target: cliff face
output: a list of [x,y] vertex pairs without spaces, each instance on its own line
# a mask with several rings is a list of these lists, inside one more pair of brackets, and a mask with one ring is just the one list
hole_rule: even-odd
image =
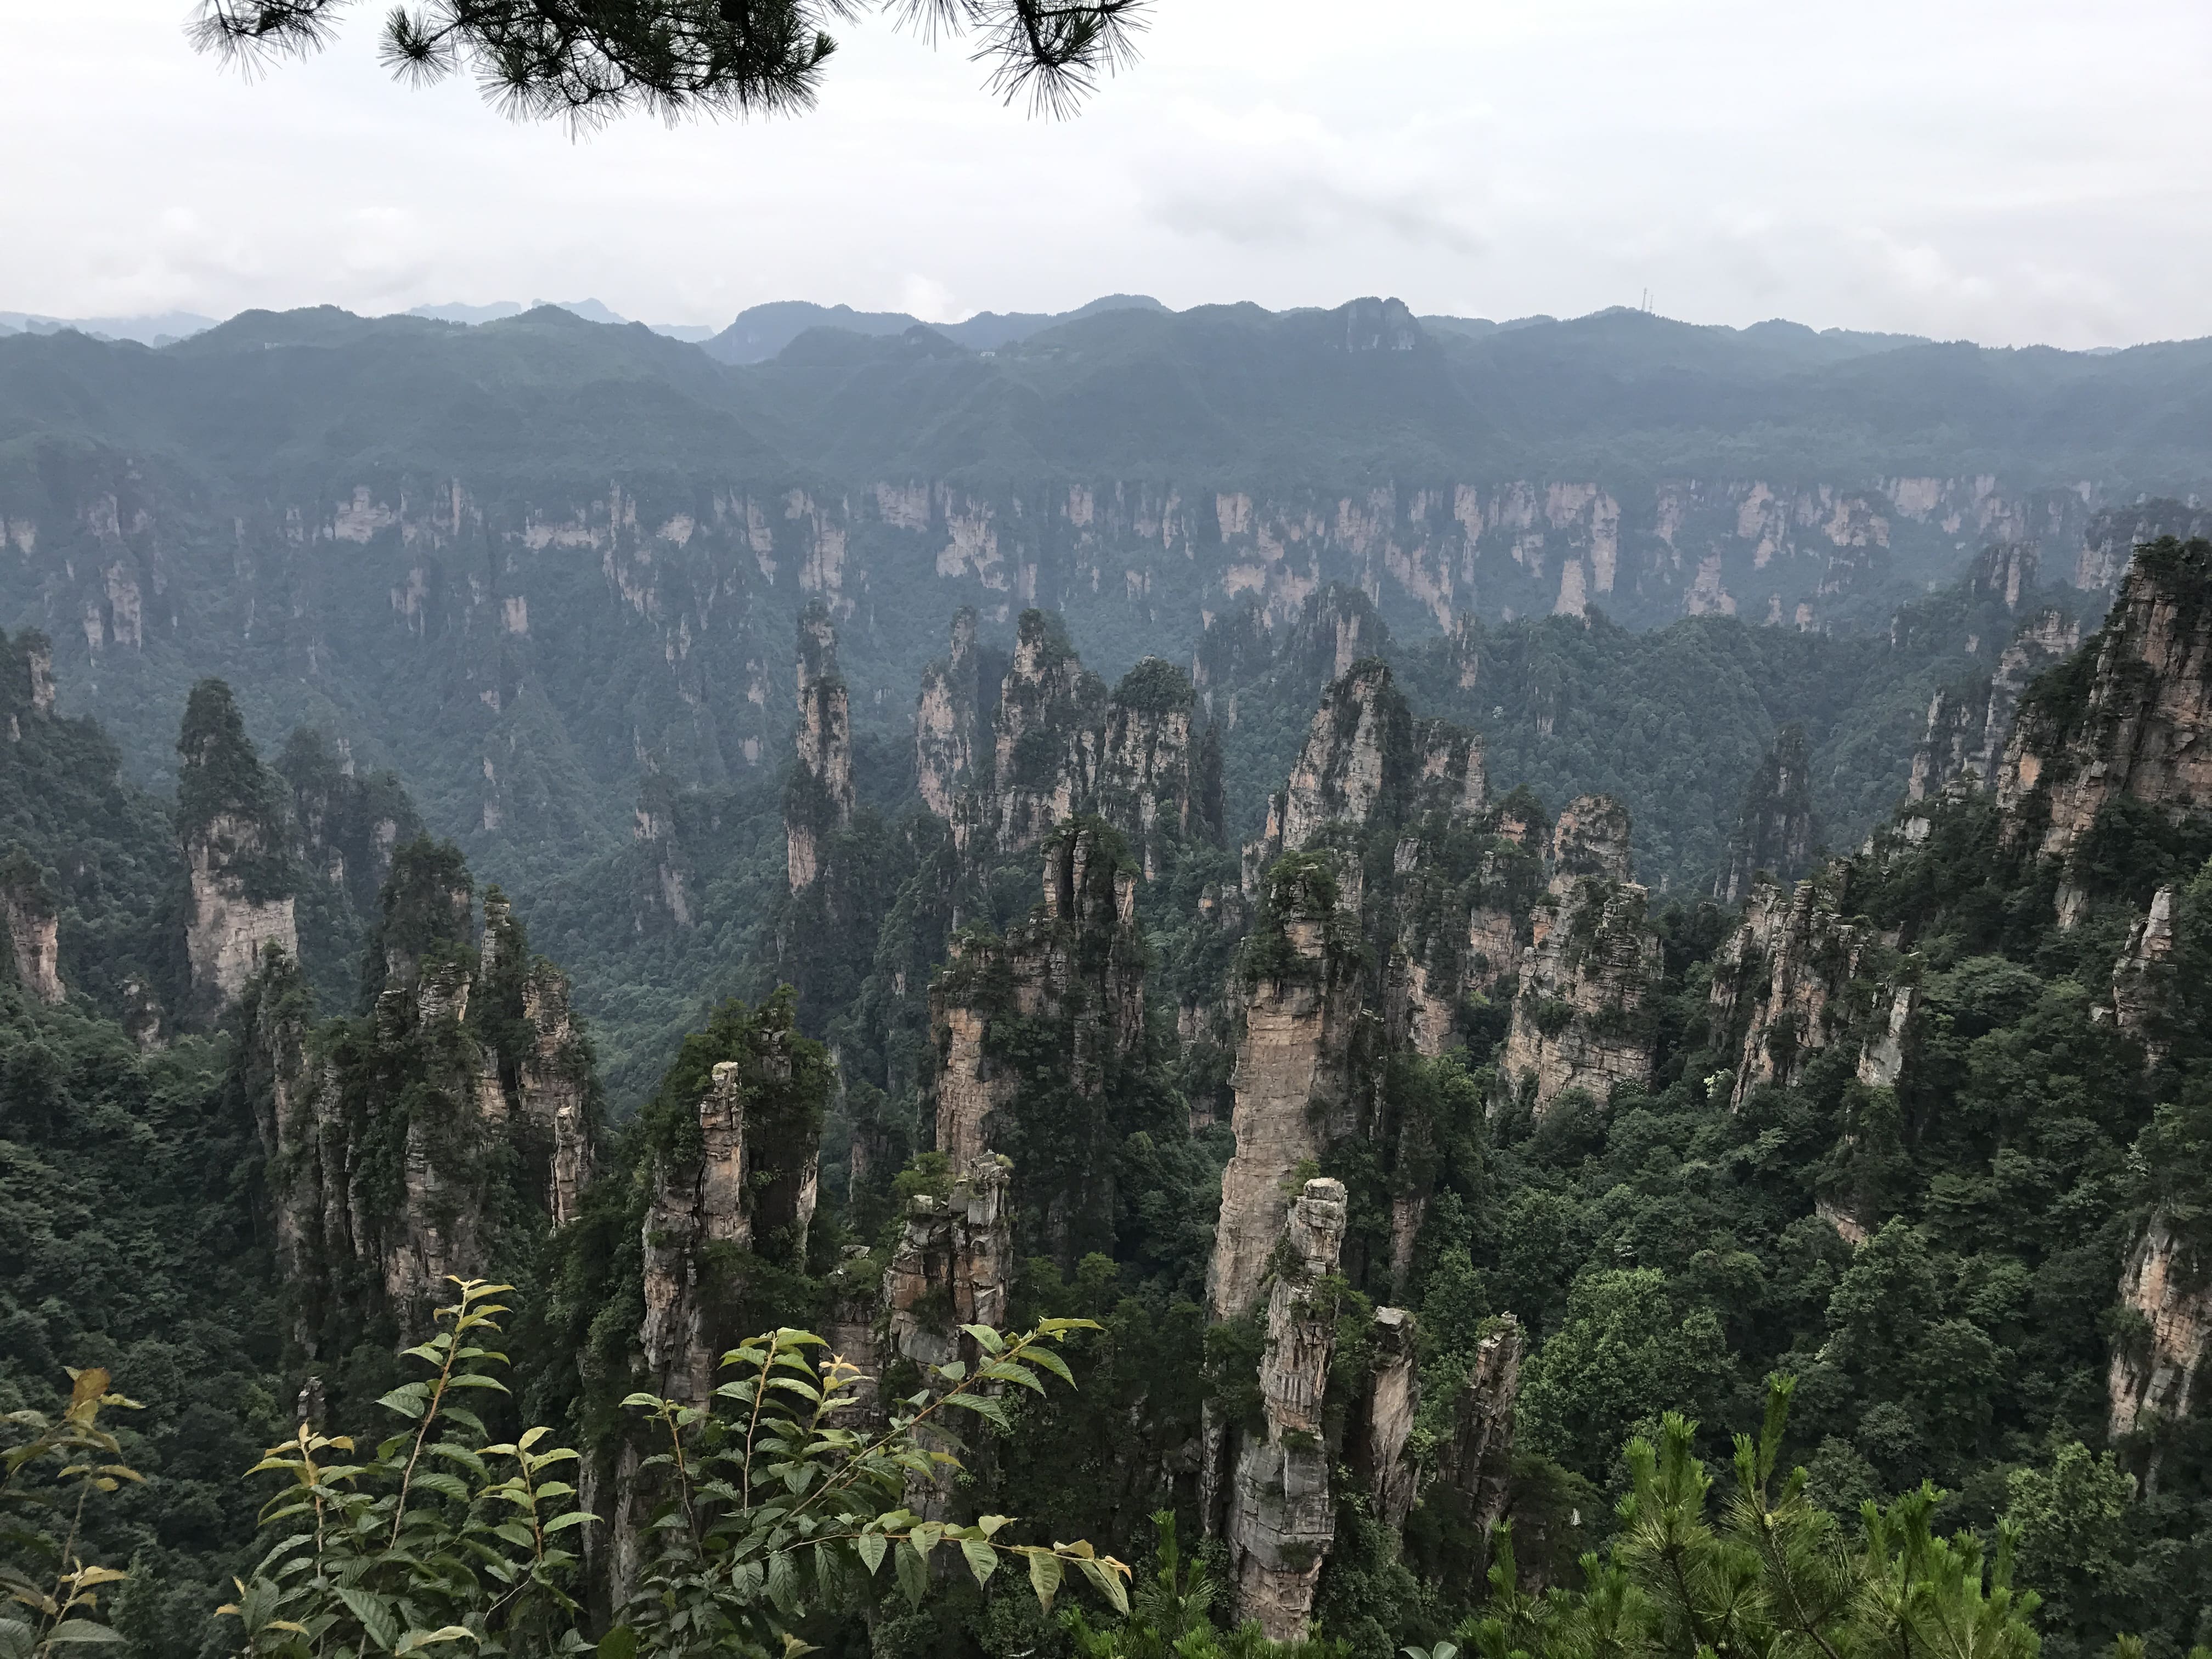
[[803,614],[799,623],[798,683],[799,714],[793,767],[785,799],[788,884],[793,893],[804,890],[818,878],[828,838],[850,827],[854,799],[848,696],[845,683],[836,672],[835,638],[826,610],[817,603]]
[[2143,1427],[2151,1413],[2170,1421],[2191,1415],[2196,1402],[2196,1376],[2212,1346],[2212,1273],[2160,1219],[2146,1231],[2131,1252],[2120,1283],[2120,1304],[2142,1319],[2142,1329],[2116,1345],[2109,1372],[2109,1430],[2115,1437]]
[[1754,874],[1762,869],[1791,880],[1808,867],[1818,837],[1813,807],[1809,744],[1803,727],[1793,724],[1785,727],[1749,782],[1730,848],[1728,865],[1715,884],[1715,896],[1724,903],[1734,904],[1749,894]]
[[228,690],[219,682],[206,681],[193,689],[179,743],[179,829],[190,885],[185,926],[192,1012],[209,1020],[236,996],[257,967],[264,946],[273,945],[296,960],[299,946],[293,890],[295,877],[281,802],[246,732]]
[[1617,1084],[1649,1082],[1655,1036],[1647,1002],[1662,971],[1662,948],[1647,924],[1645,890],[1626,881],[1629,823],[1626,811],[1607,797],[1583,797],[1563,811],[1553,835],[1550,896],[1533,919],[1534,941],[1522,956],[1519,982],[1499,1070],[1501,1085],[1511,1091],[1533,1086],[1532,1109],[1540,1117],[1566,1091],[1583,1090],[1602,1106]]
[[1521,1324],[1509,1313],[1479,1341],[1474,1359],[1454,1401],[1451,1434],[1437,1449],[1435,1478],[1423,1498],[1462,1526],[1465,1536],[1480,1543],[1476,1557],[1460,1566],[1466,1586],[1480,1585],[1486,1570],[1490,1529],[1504,1517],[1510,1494],[1515,1412],[1525,1343]]
[[1209,1302],[1215,1319],[1237,1318],[1250,1310],[1259,1294],[1268,1256],[1283,1232],[1291,1201],[1285,1186],[1293,1171],[1352,1129],[1353,1115],[1352,1055],[1362,1015],[1354,958],[1358,910],[1358,866],[1319,855],[1271,869],[1255,940],[1247,942],[1249,981],[1243,995],[1243,1029],[1231,1079],[1236,1151],[1224,1174],[1221,1205],[1208,1276]]
[[958,798],[975,779],[981,716],[977,615],[973,606],[963,606],[957,612],[951,628],[948,659],[924,668],[916,719],[917,785],[924,803],[932,814],[950,821]]
[[270,1160],[276,1232],[300,1351],[310,1362],[328,1360],[356,1340],[366,1320],[387,1316],[405,1333],[425,1328],[432,1304],[451,1294],[447,1275],[484,1276],[514,1262],[535,1225],[562,1225],[577,1217],[592,1172],[596,1097],[588,1049],[569,1018],[568,984],[550,963],[529,958],[525,936],[498,888],[486,891],[482,949],[475,948],[473,895],[458,854],[419,841],[398,849],[370,956],[381,982],[366,1034],[312,1031],[312,1004],[296,969],[281,958],[250,980],[249,1072]]
[[1858,1079],[1878,1087],[1894,1085],[1905,1065],[1909,1023],[1917,1000],[1914,988],[1896,980],[1890,945],[1863,923],[1846,919],[1854,869],[1838,860],[1786,891],[1771,882],[1756,884],[1738,927],[1715,958],[1711,994],[1712,1028],[1730,1042],[1741,1032],[1730,1103],[1735,1108],[1763,1083],[1795,1083],[1813,1055],[1839,1042],[1859,1042]]
[[1986,787],[1996,780],[2021,696],[2038,674],[2071,654],[2080,644],[2080,623],[2054,609],[2040,612],[2003,647],[1993,672],[1984,679],[1937,691],[1931,699],[1923,737],[1912,758],[1906,799],[1916,801],[1936,795],[1949,787]]
[[1142,1063],[1145,1052],[1144,946],[1136,916],[1137,876],[1103,822],[1086,817],[1061,825],[1044,843],[1042,902],[1001,940],[967,937],[930,990],[930,1027],[937,1054],[935,1142],[957,1171],[990,1153],[1010,1154],[1026,1242],[1067,1261],[1110,1243],[1113,1200],[1106,1097],[1125,1072]]
[[2116,1027],[2142,1042],[2147,1064],[2154,1067],[2165,1055],[2170,1037],[2166,1027],[2170,992],[2171,959],[2174,952],[2175,889],[2169,884],[2156,890],[2146,914],[2133,923],[2126,945],[2112,972],[2112,1002]]
[[912,1199],[896,1249],[884,1274],[883,1293],[886,1332],[892,1352],[919,1364],[940,1365],[959,1356],[963,1340],[957,1327],[972,1323],[1005,1329],[1014,1256],[1009,1166],[996,1154],[985,1153],[963,1165],[945,1197],[921,1193]]
[[2100,814],[2125,802],[2172,822],[2212,800],[2212,544],[2167,540],[2137,549],[2111,615],[2087,650],[2034,685],[2022,700],[2000,771],[1996,791],[2008,843],[2060,867],[2060,925],[2071,926],[2088,902],[2090,874],[2079,858]]
[[653,1386],[663,1395],[697,1405],[710,1395],[714,1365],[720,1352],[739,1335],[728,1315],[738,1294],[726,1259],[716,1261],[715,1245],[743,1251],[752,1243],[752,1212],[745,1181],[745,1115],[737,1062],[722,1060],[713,1067],[711,1086],[697,1104],[696,1139],[659,1165],[644,1226],[644,1318],[639,1340]]
[[67,994],[59,972],[58,900],[41,870],[19,846],[0,859],[0,925],[5,926],[17,981],[29,998],[52,1006],[64,1001]]
[[1369,659],[1332,684],[1310,728],[1308,738],[1270,819],[1272,850],[1295,851],[1305,848],[1323,828],[1334,823],[1366,823],[1383,804],[1386,784],[1405,775],[1413,743],[1412,720],[1385,665]]
[[1145,659],[1109,694],[1100,679],[1084,668],[1057,617],[1036,610],[1022,613],[1014,653],[999,677],[975,641],[975,613],[963,609],[953,623],[950,655],[925,671],[915,719],[919,791],[928,811],[951,823],[958,850],[971,857],[1016,852],[1036,845],[1071,817],[1094,813],[1130,839],[1148,878],[1162,872],[1170,847],[1187,837],[1215,838],[1219,833],[1218,754],[1208,799],[1207,745],[1194,729],[1193,684],[1184,672],[1158,659]]
[[1335,1309],[1317,1291],[1335,1270],[1346,1225],[1346,1193],[1341,1182],[1319,1177],[1307,1182],[1285,1219],[1266,1311],[1267,1345],[1259,1375],[1265,1430],[1241,1437],[1224,1534],[1238,1618],[1257,1620],[1269,1638],[1285,1642],[1303,1637],[1325,1558],[1334,1536],[1334,1510],[1321,1418],[1334,1342]]

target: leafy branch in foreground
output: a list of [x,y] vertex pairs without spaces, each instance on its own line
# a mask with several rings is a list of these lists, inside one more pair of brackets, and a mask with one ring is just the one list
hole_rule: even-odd
[[1048,1609],[1071,1565],[1120,1613],[1127,1613],[1128,1567],[1085,1542],[1034,1545],[1001,1541],[1011,1517],[989,1514],[965,1525],[923,1514],[960,1468],[946,1414],[963,1410],[1003,1429],[1009,1422],[1000,1391],[1014,1386],[1043,1393],[1040,1370],[1073,1382],[1054,1346],[1094,1322],[1054,1318],[1011,1338],[983,1325],[963,1326],[979,1358],[933,1368],[939,1389],[925,1389],[896,1403],[879,1432],[844,1427],[832,1419],[857,1404],[866,1377],[841,1355],[817,1366],[821,1337],[788,1328],[752,1338],[723,1357],[736,1377],[715,1389],[716,1411],[641,1392],[623,1403],[643,1413],[666,1448],[641,1464],[666,1485],[651,1528],[652,1553],[614,1639],[618,1651],[675,1652],[731,1646],[774,1651],[798,1639],[789,1626],[811,1612],[846,1608],[867,1601],[886,1559],[908,1601],[919,1605],[930,1587],[932,1557],[939,1546],[952,1546],[980,1586],[1009,1559],[1024,1563],[1033,1594]]
[[241,1620],[248,1653],[293,1659],[349,1659],[379,1652],[400,1656],[462,1640],[480,1654],[572,1652],[588,1645],[574,1626],[580,1607],[568,1591],[578,1562],[562,1536],[596,1518],[566,1504],[575,1490],[556,1474],[578,1455],[572,1449],[539,1449],[549,1430],[534,1427],[510,1443],[494,1443],[481,1418],[464,1402],[471,1390],[508,1391],[490,1370],[506,1357],[483,1342],[498,1335],[503,1285],[456,1280],[460,1299],[436,1310],[437,1334],[404,1352],[435,1373],[390,1391],[378,1403],[410,1425],[358,1462],[351,1437],[323,1435],[304,1422],[293,1441],[271,1449],[252,1472],[283,1474],[288,1484],[260,1512],[263,1527],[286,1531],[224,1612]]
[[[1123,1613],[1128,1569],[1083,1542],[1019,1545],[1000,1540],[1010,1517],[989,1514],[965,1525],[918,1514],[959,1467],[943,1416],[961,1410],[1006,1425],[1005,1388],[1044,1389],[1040,1372],[1073,1380],[1054,1346],[1091,1322],[1054,1319],[1018,1337],[970,1325],[980,1358],[935,1368],[938,1385],[897,1404],[882,1431],[863,1433],[830,1420],[857,1403],[864,1373],[840,1357],[817,1369],[817,1335],[785,1328],[750,1340],[723,1358],[736,1376],[703,1407],[641,1393],[628,1399],[667,1447],[639,1466],[661,1499],[641,1542],[638,1583],[599,1650],[609,1659],[713,1653],[793,1652],[805,1647],[790,1626],[810,1612],[840,1612],[866,1604],[886,1557],[910,1601],[927,1595],[933,1551],[953,1546],[980,1584],[1009,1558],[1024,1562],[1033,1591],[1048,1607],[1071,1565]],[[562,1475],[578,1453],[548,1444],[543,1426],[497,1444],[467,1401],[471,1389],[508,1390],[495,1374],[503,1285],[458,1280],[459,1300],[435,1311],[437,1334],[404,1353],[431,1370],[378,1402],[408,1425],[362,1459],[352,1439],[301,1425],[294,1440],[270,1449],[252,1473],[283,1475],[284,1487],[262,1509],[262,1526],[282,1534],[224,1613],[240,1621],[246,1654],[266,1659],[365,1659],[460,1643],[477,1655],[575,1654],[592,1647],[576,1589],[581,1565],[565,1534],[597,1521]]]
[[[493,102],[517,118],[560,118],[581,125],[641,108],[670,120],[693,114],[794,113],[812,106],[823,66],[836,48],[826,26],[881,9],[933,40],[939,33],[977,39],[974,58],[991,64],[990,88],[1008,100],[1024,94],[1039,112],[1066,115],[1105,73],[1132,61],[1145,0],[424,0],[393,7],[385,23],[379,56],[400,78],[425,82],[467,69]],[[187,32],[196,46],[254,70],[278,58],[310,55],[329,44],[346,0],[202,0]]]
[[[141,1482],[143,1477],[123,1463],[117,1437],[98,1424],[102,1408],[139,1409],[138,1404],[109,1390],[110,1374],[104,1369],[70,1370],[71,1398],[58,1421],[33,1410],[9,1413],[0,1422],[27,1437],[0,1455],[0,1542],[8,1552],[0,1560],[0,1589],[10,1605],[0,1612],[0,1659],[43,1659],[62,1645],[119,1643],[123,1638],[97,1617],[100,1590],[127,1577],[124,1571],[84,1561],[79,1551],[88,1501],[94,1492],[112,1493],[125,1481]],[[46,1464],[58,1458],[64,1466],[46,1478]]]

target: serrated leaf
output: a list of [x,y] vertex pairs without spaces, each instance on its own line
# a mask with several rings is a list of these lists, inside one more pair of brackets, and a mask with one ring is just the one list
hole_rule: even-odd
[[780,1551],[771,1557],[768,1565],[766,1587],[769,1598],[780,1612],[789,1613],[796,1604],[799,1590],[798,1570],[792,1551]]
[[974,1340],[985,1352],[996,1356],[1005,1352],[1006,1343],[1000,1334],[992,1327],[978,1323],[962,1325],[959,1329]]
[[47,1643],[93,1644],[121,1644],[125,1638],[108,1626],[88,1620],[70,1619],[60,1621],[46,1635]]
[[1128,1611],[1127,1591],[1120,1575],[1106,1561],[1085,1558],[1079,1559],[1078,1565],[1093,1584],[1122,1617],[1127,1617]]
[[386,1598],[372,1592],[342,1585],[337,1588],[337,1595],[361,1623],[367,1637],[378,1646],[389,1651],[395,1646],[400,1634],[397,1618]]
[[878,1569],[887,1547],[887,1541],[881,1533],[864,1532],[854,1541],[854,1547],[871,1577]]
[[410,1419],[420,1419],[427,1407],[428,1390],[425,1385],[418,1382],[406,1385],[392,1390],[380,1397],[378,1403]]
[[929,1573],[925,1560],[913,1551],[902,1549],[895,1553],[895,1565],[898,1581],[910,1604],[919,1607],[927,1592]]

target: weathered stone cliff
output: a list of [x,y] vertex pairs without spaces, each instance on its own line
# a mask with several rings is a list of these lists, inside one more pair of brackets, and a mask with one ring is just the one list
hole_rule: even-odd
[[2022,699],[1998,777],[1996,800],[2006,818],[2006,842],[2061,869],[2057,912],[2062,927],[2071,927],[2089,901],[2091,874],[2081,858],[2100,816],[2125,804],[2172,822],[2212,805],[2212,543],[2165,540],[2137,549],[2110,617],[2092,642],[2063,667],[2040,678]]
[[2197,1375],[2212,1348],[2212,1275],[2199,1253],[2187,1247],[2162,1218],[2148,1227],[2130,1253],[2120,1284],[2120,1305],[2142,1321],[2139,1328],[2115,1345],[2108,1379],[2110,1431],[2115,1437],[2143,1428],[2153,1415],[2169,1421],[2189,1416],[2195,1407]]
[[1646,919],[1646,893],[1626,879],[1629,824],[1626,810],[1606,797],[1583,797],[1563,810],[1553,839],[1551,893],[1533,918],[1534,940],[1522,956],[1517,990],[1499,1070],[1501,1088],[1527,1094],[1531,1109],[1540,1117],[1566,1091],[1578,1089],[1604,1105],[1613,1086],[1649,1081],[1656,1034],[1648,1002],[1661,973],[1662,949]]
[[1906,799],[1916,801],[1934,796],[1952,787],[1984,787],[1995,781],[2021,695],[2039,673],[2071,654],[2080,644],[2080,623],[2055,609],[2039,612],[2002,648],[1993,672],[1983,678],[1937,691],[1931,699],[1923,737],[1912,758]]
[[1270,1639],[1286,1641],[1302,1638],[1335,1528],[1328,1455],[1322,1439],[1322,1413],[1337,1313],[1322,1284],[1335,1272],[1346,1225],[1346,1192],[1340,1181],[1310,1179],[1288,1210],[1273,1257],[1266,1313],[1266,1346],[1259,1376],[1264,1428],[1240,1437],[1224,1532],[1238,1618],[1256,1620]]
[[1208,1276],[1209,1303],[1215,1319],[1235,1318],[1249,1311],[1259,1294],[1268,1257],[1282,1233],[1291,1202],[1285,1183],[1300,1164],[1316,1160],[1332,1141],[1349,1133],[1356,1121],[1352,1054],[1364,1016],[1356,967],[1359,876],[1357,865],[1318,854],[1275,865],[1267,876],[1262,910],[1245,948],[1242,1032],[1233,1073],[1235,1152],[1223,1176],[1222,1200]]
[[928,665],[923,672],[916,720],[917,785],[926,807],[939,817],[951,821],[958,798],[975,781],[982,711],[977,640],[977,614],[973,607],[963,606],[957,612],[951,628],[948,659]]
[[828,839],[850,826],[854,804],[852,746],[848,690],[836,669],[834,634],[826,609],[817,602],[799,619],[797,678],[799,715],[793,773],[786,788],[784,808],[789,889],[797,894],[818,879]]
[[309,1362],[327,1361],[356,1339],[368,1320],[387,1316],[404,1333],[425,1328],[431,1306],[450,1295],[447,1275],[480,1276],[516,1265],[535,1227],[573,1221],[592,1176],[596,1098],[588,1048],[569,1018],[568,984],[550,963],[530,958],[523,933],[497,887],[486,890],[482,948],[475,948],[471,884],[456,852],[420,840],[398,849],[369,956],[380,985],[366,1031],[313,1032],[308,991],[288,958],[277,958],[249,981],[248,1074],[270,1161],[276,1232],[297,1347]]
[[295,959],[300,947],[295,916],[295,873],[282,804],[246,732],[228,688],[217,681],[204,681],[191,692],[179,744],[179,827],[189,886],[185,922],[191,1012],[203,1020],[212,1019],[242,988],[269,945]]
[[2113,968],[2112,992],[2115,1024],[2119,1030],[2142,1043],[2147,1064],[2155,1066],[2163,1057],[2169,1042],[2171,958],[2174,952],[2175,889],[2168,884],[2157,890],[2145,915],[2133,923],[2125,948]]
[[57,898],[42,870],[19,845],[0,858],[0,923],[6,930],[17,982],[33,1000],[51,1005],[64,1001],[67,993],[59,971],[58,913]]
[[963,1352],[959,1326],[975,1323],[1005,1328],[1014,1259],[1009,1162],[997,1154],[984,1153],[962,1165],[945,1195],[921,1193],[913,1197],[883,1283],[884,1327],[891,1353],[920,1364],[948,1364]]
[[1785,726],[1749,781],[1729,848],[1728,864],[1715,884],[1714,896],[1724,903],[1734,904],[1748,895],[1755,872],[1766,871],[1790,881],[1808,868],[1818,838],[1812,796],[1809,744],[1802,726],[1794,724]]
[[1110,826],[1087,817],[1066,823],[1044,842],[1042,902],[1029,918],[1000,939],[966,935],[929,992],[930,1027],[937,1056],[935,1097],[936,1144],[956,1170],[966,1170],[988,1152],[1011,1153],[1024,1241],[1068,1261],[1109,1243],[1113,1191],[1105,1097],[1127,1071],[1142,1063],[1145,1050],[1144,946],[1135,915],[1138,877]]

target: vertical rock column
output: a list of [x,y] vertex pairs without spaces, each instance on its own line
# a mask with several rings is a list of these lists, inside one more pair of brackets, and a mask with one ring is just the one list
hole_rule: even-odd
[[298,951],[291,868],[280,797],[248,738],[228,686],[209,679],[194,686],[179,739],[179,828],[191,888],[185,933],[192,1011],[201,1019],[210,1020],[237,995],[254,971],[264,946],[273,944],[295,958]]
[[1316,1291],[1336,1268],[1346,1224],[1346,1191],[1340,1181],[1310,1179],[1291,1209],[1267,1304],[1267,1348],[1260,1370],[1265,1428],[1240,1446],[1224,1533],[1238,1616],[1257,1620],[1270,1639],[1286,1642],[1303,1636],[1334,1526],[1328,1457],[1322,1436],[1322,1413],[1334,1340],[1335,1311]]
[[825,610],[817,601],[799,620],[797,673],[799,711],[794,769],[785,797],[788,884],[794,894],[811,886],[820,875],[825,844],[831,836],[850,826],[854,803],[848,690],[836,667],[835,637]]
[[41,870],[21,847],[13,847],[0,860],[0,920],[5,925],[18,983],[31,999],[49,1005],[62,1003],[67,994],[58,969],[58,904]]

